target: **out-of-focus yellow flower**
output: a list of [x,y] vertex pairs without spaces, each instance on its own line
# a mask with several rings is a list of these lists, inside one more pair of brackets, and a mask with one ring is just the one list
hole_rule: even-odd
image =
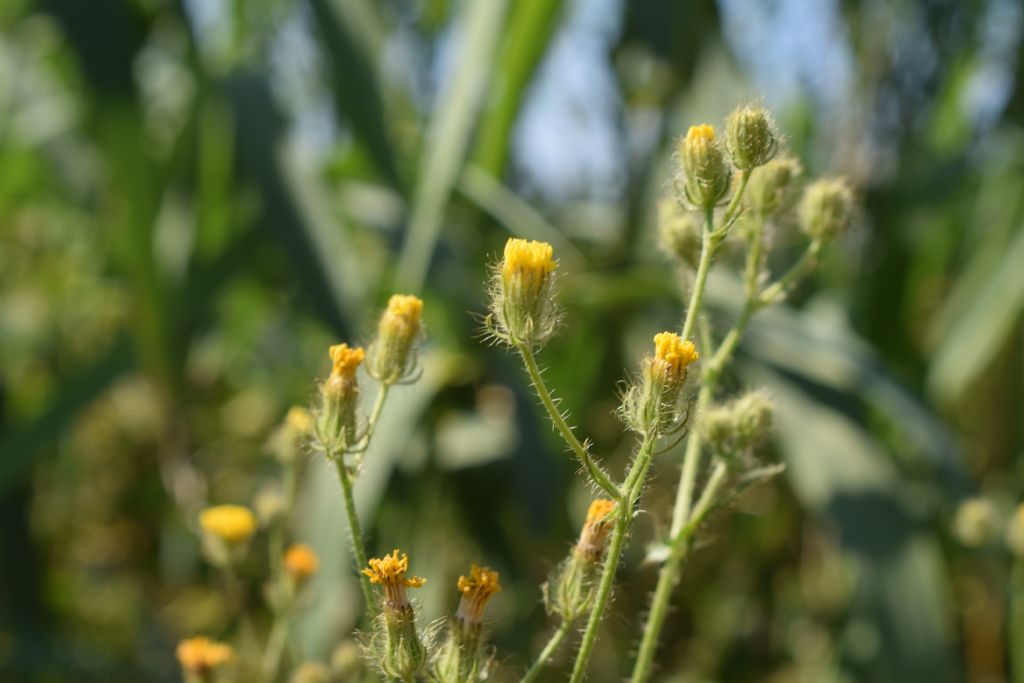
[[182,641],[177,645],[176,656],[183,671],[187,675],[203,677],[231,662],[234,657],[234,651],[230,646],[210,639],[203,636],[197,636]]
[[457,586],[462,595],[456,615],[468,624],[478,624],[482,622],[483,613],[487,603],[496,593],[500,592],[499,574],[486,567],[481,567],[473,563],[471,567],[469,576],[459,576]]
[[286,551],[283,560],[283,565],[287,574],[299,584],[303,583],[319,570],[319,561],[317,555],[307,544],[294,544]]
[[304,434],[309,432],[312,426],[312,418],[309,412],[306,408],[299,406],[291,406],[287,412],[285,420],[286,424],[297,433]]
[[407,577],[408,565],[408,556],[403,552],[399,558],[399,549],[394,549],[392,554],[386,555],[382,558],[373,558],[368,561],[369,566],[361,571],[368,577],[371,583],[381,585],[385,593],[385,607],[403,608],[409,605],[405,590],[408,587],[417,588],[423,586],[427,580],[419,577]]
[[256,529],[256,520],[251,510],[247,507],[236,505],[218,505],[203,510],[200,514],[199,521],[203,530],[230,546],[243,544],[250,539]]

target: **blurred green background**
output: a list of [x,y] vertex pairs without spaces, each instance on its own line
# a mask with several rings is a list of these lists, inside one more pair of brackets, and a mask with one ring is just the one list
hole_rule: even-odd
[[[356,490],[374,554],[400,546],[430,583],[420,593],[425,617],[437,617],[455,605],[454,578],[474,560],[501,570],[504,588],[490,608],[502,668],[522,671],[549,633],[538,587],[572,542],[589,497],[533,398],[515,357],[478,339],[487,267],[510,234],[552,241],[560,258],[567,315],[561,335],[541,354],[550,382],[614,472],[626,462],[631,444],[613,416],[617,384],[645,351],[654,332],[680,324],[679,277],[656,249],[655,205],[666,190],[672,142],[691,122],[716,122],[745,98],[763,96],[811,174],[844,173],[864,204],[855,231],[830,249],[822,269],[789,303],[756,319],[727,386],[766,385],[779,401],[777,456],[788,465],[784,476],[745,495],[712,523],[685,576],[665,630],[657,677],[666,681],[1011,681],[1007,624],[1010,558],[1000,536],[969,550],[953,535],[951,520],[963,498],[984,493],[1005,518],[1024,484],[1024,131],[1023,8],[1016,0],[729,0],[694,2],[663,0],[6,0],[0,4],[0,678],[4,681],[174,681],[176,640],[191,633],[223,634],[227,617],[193,533],[196,511],[209,502],[250,502],[278,476],[265,440],[290,405],[308,401],[336,340],[363,340],[391,291],[422,293],[429,336],[419,383],[395,392]],[[309,462],[294,536],[312,544],[324,561],[293,641],[303,657],[323,659],[352,631],[361,604],[348,560],[338,484],[321,461]],[[642,555],[671,508],[678,454],[660,458],[594,661],[592,681],[618,681],[625,675],[655,572]],[[722,276],[709,291],[712,321],[722,330],[738,304]],[[561,680],[568,657],[564,652],[545,680]],[[248,567],[256,603],[261,569]]]

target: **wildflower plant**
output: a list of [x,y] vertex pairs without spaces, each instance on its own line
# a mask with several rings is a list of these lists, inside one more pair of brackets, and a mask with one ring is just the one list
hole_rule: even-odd
[[[800,163],[779,151],[783,143],[768,111],[757,104],[739,107],[725,120],[723,140],[709,124],[693,125],[677,146],[674,193],[658,206],[662,246],[688,280],[688,296],[680,329],[651,331],[652,344],[624,388],[617,414],[636,440],[625,470],[614,476],[595,453],[589,439],[579,437],[544,379],[537,355],[558,330],[562,315],[557,289],[558,261],[550,243],[510,238],[489,279],[490,310],[484,321],[486,334],[520,358],[531,386],[594,494],[576,541],[542,586],[543,604],[556,625],[545,645],[520,678],[525,683],[535,680],[560,649],[580,633],[569,682],[584,680],[656,454],[681,464],[671,515],[647,557],[658,565],[657,584],[643,622],[631,682],[648,681],[670,601],[703,520],[743,487],[776,474],[780,467],[764,462],[760,452],[772,427],[772,400],[758,389],[731,399],[719,397],[719,384],[751,319],[759,310],[783,300],[816,263],[822,249],[848,227],[853,211],[853,193],[842,179],[820,179],[799,190]],[[270,448],[281,467],[282,488],[272,504],[259,505],[261,524],[247,507],[215,506],[202,513],[200,527],[207,558],[228,573],[248,554],[254,535],[267,529],[270,573],[264,592],[271,617],[259,671],[242,678],[270,683],[279,680],[287,651],[290,621],[320,564],[314,549],[287,538],[304,454],[320,454],[338,471],[351,551],[367,615],[361,637],[363,661],[387,682],[473,683],[492,676],[500,660],[488,642],[486,606],[502,591],[498,573],[476,563],[457,581],[458,607],[427,627],[410,592],[427,581],[410,573],[410,558],[398,550],[370,559],[353,495],[367,450],[392,387],[418,379],[417,347],[423,339],[423,302],[413,295],[391,295],[366,348],[345,342],[329,347],[330,373],[319,383],[313,407],[293,409],[271,438]],[[702,307],[708,276],[727,237],[742,245],[744,303],[731,325],[718,341]],[[237,661],[232,648],[201,638],[183,641],[177,654],[187,681],[213,681]],[[366,675],[350,641],[339,646],[332,667],[309,661],[293,668],[296,680],[361,680]],[[768,226],[788,224],[792,215],[806,241],[802,254],[779,275],[768,270]],[[363,382],[373,398],[369,412],[364,412]]]

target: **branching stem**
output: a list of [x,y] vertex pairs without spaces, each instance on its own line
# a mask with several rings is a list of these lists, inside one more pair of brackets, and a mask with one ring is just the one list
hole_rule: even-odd
[[547,411],[554,426],[566,442],[588,474],[592,482],[598,486],[616,501],[621,501],[621,495],[618,489],[608,476],[593,459],[588,450],[575,436],[572,430],[559,410],[552,396],[545,383],[532,351],[528,346],[521,344],[516,347],[524,361],[525,367],[535,390],[543,405]]

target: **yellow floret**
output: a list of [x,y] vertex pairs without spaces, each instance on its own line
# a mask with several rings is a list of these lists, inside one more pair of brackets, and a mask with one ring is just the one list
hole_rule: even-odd
[[365,356],[364,350],[360,347],[349,347],[346,343],[330,346],[329,353],[332,363],[332,377],[339,377],[346,380],[354,379],[357,368],[362,362]]
[[654,336],[655,352],[655,359],[663,365],[666,373],[672,378],[678,378],[683,374],[688,365],[699,359],[699,355],[692,341],[682,339],[679,335],[668,332],[662,332]]

